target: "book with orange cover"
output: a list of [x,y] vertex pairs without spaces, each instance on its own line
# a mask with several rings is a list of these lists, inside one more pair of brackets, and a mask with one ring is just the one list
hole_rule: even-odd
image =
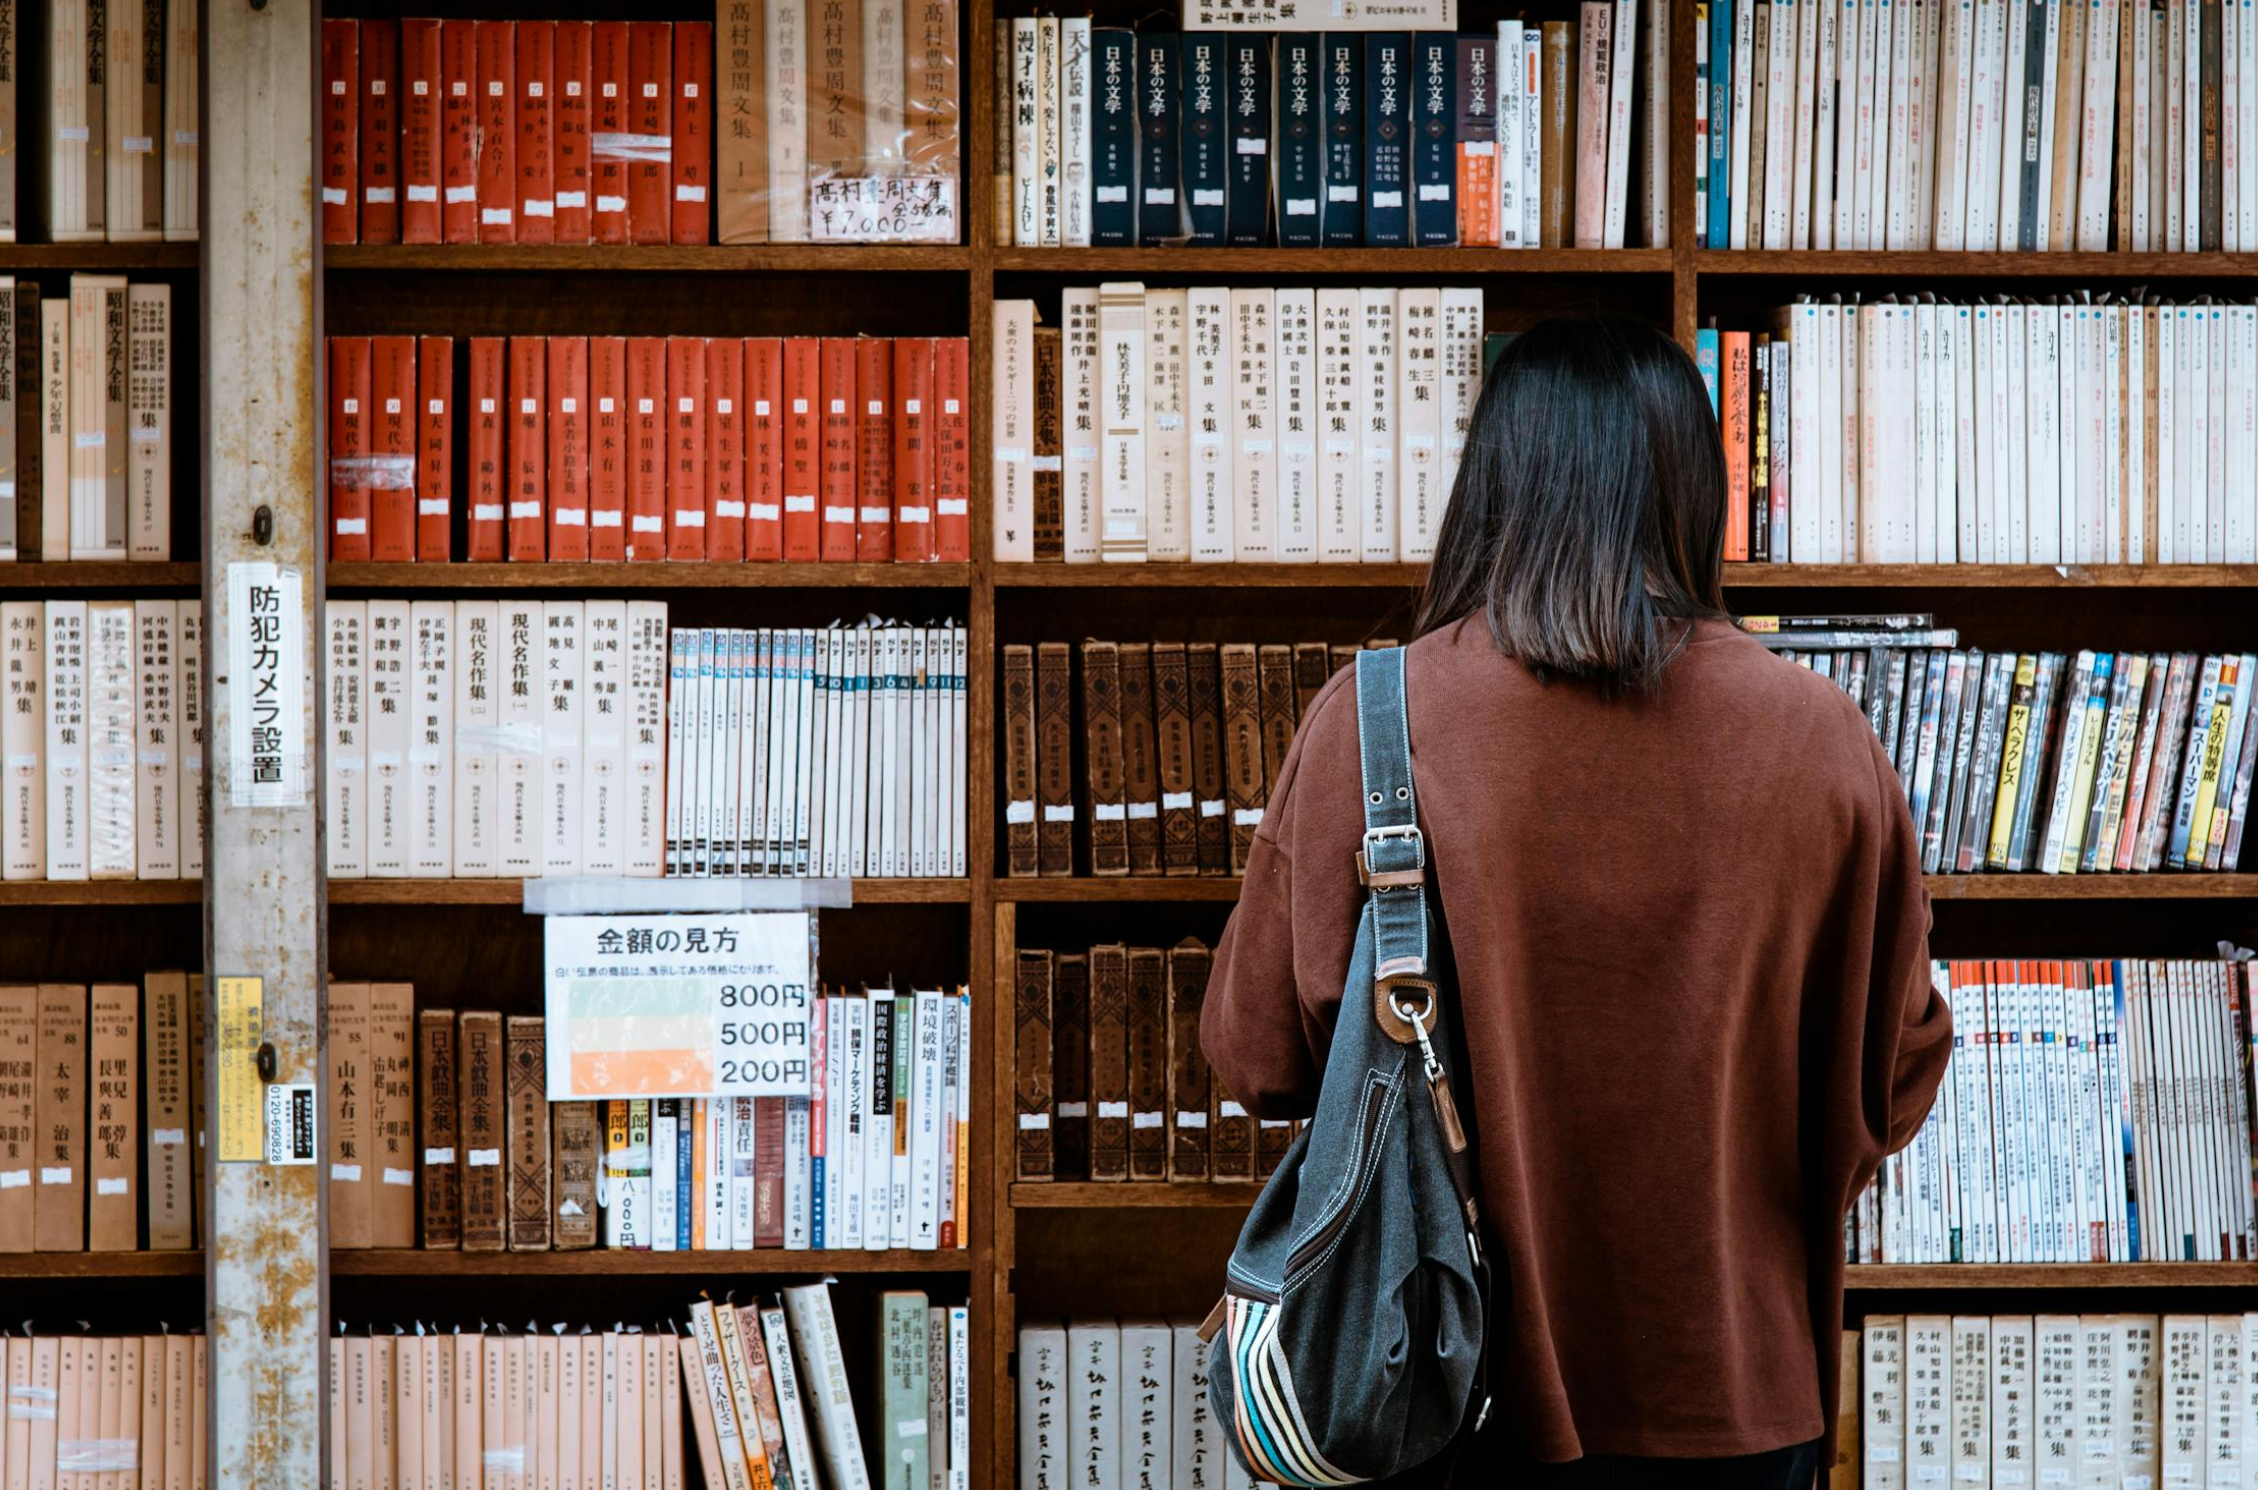
[[642,244],[664,244],[670,241],[672,226],[671,204],[673,87],[672,76],[673,27],[664,22],[634,21],[629,23],[627,133],[637,138],[626,172],[627,211],[630,241]]
[[517,88],[515,76],[515,21],[480,20],[476,22],[477,166],[478,241],[482,243],[512,243],[516,241],[516,200]]
[[370,449],[371,343],[368,337],[332,337],[328,344],[330,410],[328,484],[332,562],[366,561],[370,556],[370,523],[372,499],[367,472]]
[[627,401],[630,456],[628,473],[626,559],[635,562],[657,562],[665,557],[666,520],[667,434],[664,409],[667,395],[666,339],[653,337],[634,337],[627,340]]
[[893,507],[893,429],[896,418],[891,342],[883,338],[860,338],[855,343],[855,392],[853,402],[856,506],[854,559],[859,562],[888,562],[894,558]]
[[932,500],[934,465],[933,410],[934,340],[926,338],[905,337],[892,340],[893,427],[891,448],[893,532],[892,557],[905,562],[929,562],[935,557]]
[[547,337],[523,336],[508,339],[507,443],[508,556],[511,561],[540,561],[546,558],[546,511],[547,501],[545,419],[547,359]]
[[451,551],[453,425],[454,421],[453,370],[453,337],[427,336],[417,339],[413,396],[415,408],[414,557],[421,562],[447,562]]
[[556,562],[579,561],[589,559],[589,468],[588,340],[572,336],[548,337],[547,399],[548,477],[548,558]]
[[505,533],[509,482],[506,469],[505,400],[507,341],[497,337],[473,337],[468,344],[468,379],[465,399],[466,477],[469,486],[465,558],[471,562],[499,562],[505,558]]
[[39,1016],[38,990],[31,985],[0,987],[0,1253],[26,1253],[34,1250],[34,1179],[37,1156],[35,1098],[42,1074],[37,1059]]
[[1748,559],[1750,547],[1750,444],[1752,421],[1749,333],[1727,331],[1720,335],[1720,429],[1724,446],[1727,494],[1724,558],[1728,561]]
[[630,241],[627,187],[629,154],[624,145],[628,130],[630,78],[630,22],[598,20],[592,23],[592,85],[590,157],[591,239],[599,244],[622,244]]
[[706,488],[705,346],[702,338],[675,336],[666,339],[667,390],[665,428],[667,504],[666,554],[673,561],[701,561],[705,556]]
[[775,561],[783,557],[783,479],[785,412],[783,405],[783,341],[777,338],[750,338],[744,344],[747,415],[745,423],[745,475],[746,521],[745,558],[751,561]]
[[399,91],[400,31],[396,21],[370,18],[359,22],[359,117],[357,122],[359,194],[357,237],[363,243],[387,244],[401,242],[400,173],[401,120]]
[[788,338],[783,343],[782,398],[784,421],[782,449],[782,556],[785,562],[813,562],[822,555],[822,530],[817,507],[822,480],[823,440],[821,405],[823,377],[823,343],[816,338]]
[[554,64],[555,22],[544,20],[522,20],[515,23],[514,68],[518,102],[517,133],[515,157],[517,241],[536,245],[554,242]]
[[138,1250],[139,1204],[140,990],[132,984],[93,984],[90,993],[90,1094],[88,1166],[88,1250],[98,1252]]
[[712,338],[706,342],[707,473],[706,492],[706,558],[722,562],[739,562],[745,558],[745,438],[747,414],[745,403],[745,342],[737,338]]
[[591,129],[593,46],[592,22],[579,20],[560,20],[554,23],[552,86],[554,239],[559,244],[587,244],[591,236]]
[[415,557],[417,446],[416,400],[417,378],[415,338],[405,336],[377,336],[369,339],[370,400],[364,412],[369,448],[367,484],[370,504],[370,558],[378,562],[411,562]]
[[443,240],[441,196],[442,158],[442,110],[445,88],[442,20],[410,18],[400,21],[400,62],[398,83],[400,122],[399,176],[400,180],[399,241],[410,244],[436,244]]
[[320,194],[322,242],[348,245],[358,241],[358,180],[359,22],[348,19],[322,20],[321,69],[322,76]]
[[332,983],[328,996],[328,1124],[330,1244],[335,1249],[357,1249],[372,1246],[373,1214],[368,1171],[372,1136],[372,1083],[369,1013],[370,988],[366,983]]
[[439,112],[439,150],[440,218],[443,241],[453,244],[478,242],[478,139],[480,99],[477,90],[477,23],[466,19],[439,23],[442,90]]
[[601,336],[588,338],[588,444],[587,449],[588,557],[594,561],[619,562],[625,558],[626,518],[630,458],[627,401],[627,339]]
[[711,21],[679,21],[673,25],[671,241],[676,244],[705,244],[711,241],[714,120],[713,107],[714,27]]
[[933,491],[935,556],[940,562],[964,563],[970,560],[969,500],[971,491],[969,345],[967,338],[947,337],[935,341],[934,394],[937,408],[934,430],[936,459]]
[[825,338],[820,342],[818,433],[818,492],[821,522],[818,558],[825,562],[852,562],[855,557],[856,456],[854,410],[856,406],[856,340],[849,338]]
[[506,1067],[501,1014],[491,1011],[463,1011],[458,1017],[458,1067],[461,1097],[458,1124],[462,1155],[462,1248],[467,1251],[502,1251],[505,1238],[505,1192],[503,1158],[506,1116]]
[[369,984],[368,1001],[369,1081],[371,1094],[369,1172],[372,1247],[411,1248],[416,1245],[416,1189],[417,1185],[415,1067],[416,1049],[413,987],[403,983]]

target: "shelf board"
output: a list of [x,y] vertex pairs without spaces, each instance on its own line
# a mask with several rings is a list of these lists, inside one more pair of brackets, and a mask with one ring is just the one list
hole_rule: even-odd
[[202,1250],[173,1250],[169,1251],[100,1252],[0,1253],[0,1279],[109,1280],[136,1278],[201,1278],[205,1269]]
[[2078,279],[2129,277],[2147,279],[2235,278],[2258,274],[2258,254],[2245,253],[1993,252],[1877,251],[1735,251],[1699,250],[1692,255],[1694,273],[1701,276],[1779,275],[1801,277],[1858,276]]
[[177,563],[91,561],[87,562],[22,562],[0,563],[0,591],[44,591],[72,589],[167,590],[196,590],[201,584],[201,565],[193,562]]
[[[1930,875],[1923,878],[1934,900],[2194,900],[2258,898],[2258,874],[2190,873],[2058,875],[2020,874]],[[1078,877],[996,879],[993,893],[998,901],[1026,903],[1191,902],[1236,900],[1240,882],[1237,877]]]
[[2246,1288],[2258,1283],[2258,1263],[2218,1262],[2098,1264],[2011,1264],[1853,1265],[1846,1268],[1846,1288],[1862,1291],[1951,1289]]
[[123,272],[197,269],[200,259],[200,244],[193,242],[152,242],[20,243],[0,244],[0,273],[19,273],[31,270],[53,269],[86,272]]
[[331,271],[527,271],[717,273],[800,272],[960,272],[972,266],[971,250],[961,245],[850,244],[684,245],[597,245],[354,244],[324,246],[321,265]]
[[964,588],[971,582],[970,564],[748,563],[667,563],[507,562],[503,563],[336,563],[326,566],[328,591],[446,590],[463,591],[540,589],[558,591],[816,588]]
[[998,878],[994,883],[994,896],[998,901],[1026,903],[1187,902],[1236,901],[1241,880],[1237,877],[1188,877],[1132,876],[1098,878],[1078,875],[1074,877]]
[[1328,274],[1387,272],[1412,275],[1613,273],[1634,272],[1669,274],[1675,265],[1672,250],[1637,249],[1621,250],[1453,248],[1287,248],[1146,246],[1122,248],[995,248],[989,256],[995,270],[1079,274],[1103,272],[1297,273]]
[[862,1251],[768,1249],[744,1251],[629,1251],[598,1249],[566,1251],[472,1252],[407,1249],[331,1250],[329,1261],[331,1275],[375,1277],[625,1275],[811,1275],[829,1273],[969,1273],[971,1254],[967,1249]]
[[1166,562],[1122,564],[1004,563],[992,567],[996,588],[1162,588],[1205,589],[1230,588],[1415,588],[1425,583],[1426,564],[1211,564]]
[[1135,1209],[1158,1208],[1208,1209],[1247,1209],[1261,1189],[1254,1183],[1145,1182],[1111,1183],[1067,1182],[1014,1182],[1010,1188],[1010,1202],[1015,1209]]
[[200,903],[202,896],[201,880],[182,880],[18,881],[0,882],[0,906],[157,905]]
[[[477,879],[423,878],[329,879],[328,896],[331,905],[523,905],[523,880],[514,878]],[[853,881],[854,904],[963,904],[971,901],[971,881],[966,878],[866,878]]]
[[2015,588],[2047,589],[2225,589],[2258,587],[2258,565],[1989,564],[1845,565],[1729,563],[1723,567],[1726,589],[1784,588],[1984,589]]

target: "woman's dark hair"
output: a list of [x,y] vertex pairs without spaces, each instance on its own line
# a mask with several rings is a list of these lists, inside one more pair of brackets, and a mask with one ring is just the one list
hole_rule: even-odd
[[1650,689],[1684,636],[1668,622],[1722,615],[1721,564],[1727,510],[1721,439],[1701,376],[1689,356],[1655,326],[1625,317],[1546,319],[1508,342],[1482,389],[1416,620],[1414,634],[1425,634],[1482,611],[1499,649],[1535,671],[1586,678],[1613,692]]

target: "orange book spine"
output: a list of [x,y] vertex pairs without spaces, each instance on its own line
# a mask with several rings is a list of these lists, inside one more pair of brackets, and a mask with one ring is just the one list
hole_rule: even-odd
[[1750,546],[1749,509],[1751,414],[1750,361],[1750,334],[1743,332],[1723,332],[1720,338],[1722,430],[1727,480],[1727,520],[1724,555],[1726,561],[1747,560]]
[[466,469],[470,485],[466,555],[470,562],[498,562],[504,558],[504,536],[508,483],[505,464],[504,412],[506,343],[502,337],[476,337],[469,340]]
[[707,443],[707,508],[706,553],[710,560],[741,563],[745,556],[745,342],[736,338],[713,338],[706,343]]
[[566,20],[555,22],[553,119],[554,123],[554,240],[561,244],[585,244],[591,241],[590,170],[593,34],[591,22]]
[[1498,247],[1499,235],[1495,142],[1462,142],[1459,146],[1457,169],[1460,245],[1468,247]]
[[412,562],[415,556],[416,450],[415,398],[416,390],[415,339],[407,336],[379,336],[370,339],[371,388],[367,427],[370,432],[371,458],[367,464],[371,506],[370,558],[378,562]]
[[667,393],[666,342],[664,338],[642,337],[627,339],[627,399],[630,451],[626,559],[633,562],[656,562],[665,557],[667,451],[664,407]]
[[893,507],[893,427],[896,415],[892,381],[892,343],[885,338],[864,338],[855,342],[856,389],[853,407],[855,432],[856,494],[855,560],[859,562],[890,562],[894,556]]
[[507,518],[508,558],[513,561],[542,561],[546,556],[545,509],[546,505],[544,411],[546,396],[546,337],[511,337],[508,344],[507,461]]
[[819,558],[825,562],[851,562],[855,557],[856,496],[856,340],[849,338],[823,338],[820,348],[819,486],[821,522]]
[[517,137],[514,21],[476,21],[477,165],[478,242],[509,243],[516,242],[516,187],[515,148]]
[[666,22],[630,22],[629,27],[629,74],[631,85],[627,106],[627,131],[634,138],[627,167],[627,206],[630,240],[636,243],[665,244],[671,236],[672,27]]
[[581,561],[589,559],[588,342],[583,337],[548,337],[548,558],[553,561]]
[[477,204],[479,103],[476,59],[477,23],[465,20],[439,22],[442,92],[440,104],[439,165],[441,234],[446,243],[476,243],[479,237]]
[[629,23],[624,21],[596,21],[592,28],[592,110],[590,157],[591,183],[591,232],[595,243],[618,244],[629,242],[627,174],[629,157],[623,146],[628,128],[628,97],[631,88]]
[[712,22],[677,22],[674,26],[673,66],[671,240],[674,244],[705,244],[711,240],[713,157],[712,79],[714,59]]
[[332,563],[366,561],[370,556],[370,494],[366,473],[369,436],[368,416],[371,376],[371,345],[367,337],[334,337],[329,342],[330,453],[329,482]]
[[443,22],[427,19],[405,19],[400,22],[399,110],[400,114],[400,242],[433,245],[442,241],[441,180],[441,110],[445,89],[442,46]]
[[514,67],[518,104],[517,135],[515,156],[517,241],[534,245],[554,242],[554,22],[524,20],[515,23]]
[[666,424],[667,558],[676,561],[696,561],[706,558],[705,343],[701,337],[669,337],[666,342],[667,410]]
[[745,368],[748,415],[745,427],[746,559],[765,562],[780,560],[783,550],[782,498],[783,488],[783,342],[776,338],[755,338],[745,342]]
[[359,22],[325,19],[322,26],[322,151],[320,193],[323,242],[346,245],[358,241],[358,178],[360,165],[358,135],[359,67]]
[[625,522],[629,459],[627,400],[627,341],[619,337],[591,337],[589,341],[589,394],[592,417],[589,450],[589,557],[595,561],[618,562],[625,558]]
[[782,458],[782,556],[785,562],[811,562],[819,559],[820,535],[817,507],[821,460],[821,342],[814,338],[789,338],[783,344],[783,385],[784,431]]
[[964,337],[940,338],[935,343],[934,393],[936,405],[935,432],[935,471],[933,491],[935,555],[940,562],[969,563],[971,548],[969,508],[971,483],[969,375],[969,343]]
[[451,554],[453,389],[453,338],[426,336],[419,340],[415,395],[417,402],[416,557],[421,562],[447,562]]
[[925,338],[899,338],[892,342],[892,381],[894,404],[892,463],[893,558],[905,562],[929,562],[935,557],[932,512],[933,458],[933,396],[934,342]]
[[358,126],[360,207],[358,229],[359,241],[369,243],[400,242],[399,161],[401,130],[398,84],[400,35],[397,21],[370,19],[360,21],[359,54],[360,100]]

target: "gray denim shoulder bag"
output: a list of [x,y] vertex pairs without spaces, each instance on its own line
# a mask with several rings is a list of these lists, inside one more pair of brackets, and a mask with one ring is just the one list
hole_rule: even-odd
[[1365,820],[1357,872],[1368,891],[1314,1116],[1253,1205],[1230,1260],[1224,1298],[1211,1318],[1209,1398],[1234,1451],[1256,1479],[1284,1486],[1336,1486],[1380,1479],[1435,1463],[1489,1414],[1485,1345],[1491,1278],[1480,1238],[1470,1140],[1451,1093],[1453,1046],[1443,1000],[1455,991],[1447,940],[1429,904],[1427,866],[1411,774],[1402,648],[1359,652],[1355,663]]

